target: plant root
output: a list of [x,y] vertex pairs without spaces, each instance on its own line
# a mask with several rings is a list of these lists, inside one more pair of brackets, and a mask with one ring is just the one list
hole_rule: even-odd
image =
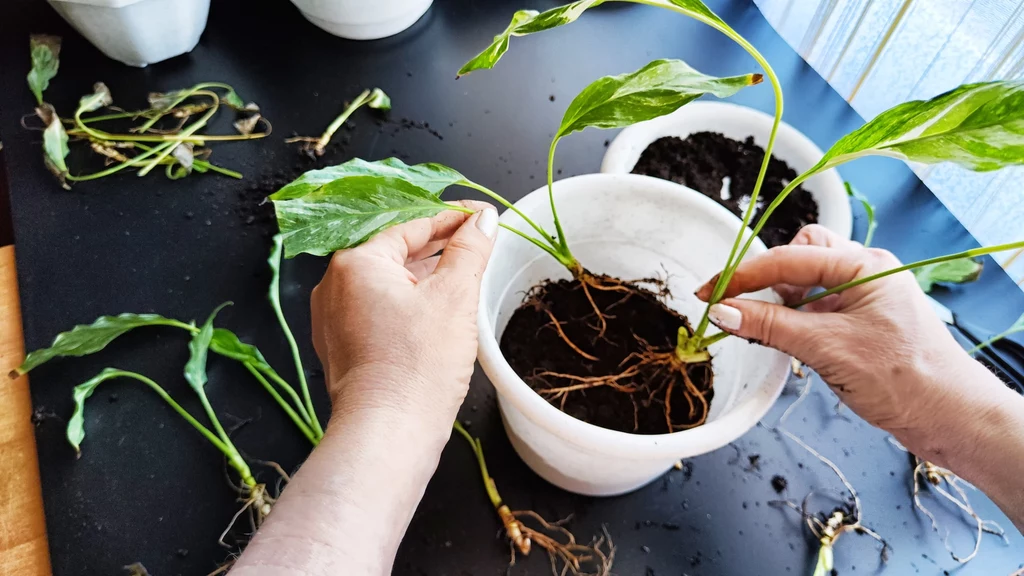
[[[532,510],[512,511],[502,500],[493,478],[489,475],[480,440],[470,435],[456,419],[452,428],[466,440],[474,451],[487,494],[501,521],[510,545],[511,552],[509,570],[516,564],[516,551],[527,557],[535,545],[548,553],[552,576],[610,576],[616,549],[606,527],[602,526],[603,534],[586,545],[578,543],[575,536],[564,526],[572,516],[557,522],[549,522]],[[539,530],[527,525],[524,519],[538,525]]]
[[266,484],[249,484],[245,481],[239,486],[235,486],[231,481],[229,476],[228,480],[239,493],[238,501],[243,504],[232,518],[218,539],[218,543],[225,548],[233,548],[224,540],[243,515],[247,515],[251,533],[255,533],[269,515],[281,492],[281,482],[290,482],[290,477],[277,462],[250,459],[251,462],[267,466],[275,470],[279,476],[277,481],[276,496],[272,496]]
[[[930,520],[933,530],[938,533],[939,529],[937,520],[932,512],[926,508],[921,500],[922,479],[926,487],[953,504],[964,514],[969,517],[976,527],[975,544],[968,556],[960,557],[952,548],[949,542],[950,530],[945,530],[944,545],[954,560],[961,564],[966,564],[975,558],[979,551],[982,538],[985,532],[1002,537],[1006,541],[1005,533],[1000,525],[993,521],[983,520],[975,511],[970,503],[964,486],[965,482],[949,470],[920,459],[914,456],[912,496],[915,507]],[[943,487],[945,483],[955,494]]]

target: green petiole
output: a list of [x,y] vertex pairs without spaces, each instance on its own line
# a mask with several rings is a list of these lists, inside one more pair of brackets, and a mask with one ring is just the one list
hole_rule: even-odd
[[[282,408],[293,422],[314,446],[319,445],[319,438],[310,428],[305,421],[308,417],[303,408],[303,413],[301,417],[281,396],[272,384],[250,363],[244,363],[245,367],[257,380]],[[299,408],[302,409],[302,404],[295,395],[295,400]],[[294,390],[289,386],[286,388],[294,394]]]

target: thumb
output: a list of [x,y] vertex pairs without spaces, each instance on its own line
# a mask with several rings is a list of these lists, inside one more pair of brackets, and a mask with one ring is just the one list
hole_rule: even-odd
[[724,331],[751,341],[774,348],[803,361],[813,363],[812,358],[817,330],[825,320],[822,314],[798,311],[781,305],[761,301],[744,299],[727,299],[710,307],[709,314],[710,321]]
[[458,283],[474,281],[478,283],[489,258],[498,227],[498,214],[493,208],[489,207],[477,212],[467,219],[448,241],[439,259],[434,275]]

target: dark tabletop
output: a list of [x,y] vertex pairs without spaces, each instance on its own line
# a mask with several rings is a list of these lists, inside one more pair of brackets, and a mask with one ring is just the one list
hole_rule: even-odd
[[[337,40],[306,22],[289,2],[214,1],[206,34],[192,54],[143,69],[131,69],[105,58],[71,30],[43,1],[7,0],[0,21],[0,128],[6,153],[27,347],[42,347],[58,332],[104,314],[152,311],[184,319],[204,317],[219,302],[233,300],[220,321],[260,347],[280,371],[294,381],[289,356],[266,299],[270,223],[257,203],[278,182],[313,166],[282,141],[284,136],[317,134],[362,87],[381,86],[395,101],[390,123],[380,126],[368,114],[357,113],[347,144],[333,147],[321,164],[398,155],[411,162],[441,161],[515,200],[540,185],[547,145],[567,102],[584,86],[601,75],[630,71],[656,57],[680,57],[705,73],[721,75],[755,71],[755,64],[726,38],[694,22],[646,6],[608,5],[565,29],[519,40],[497,69],[455,81],[455,71],[505,25],[521,1],[440,0],[422,21],[400,36],[372,43]],[[100,389],[87,406],[87,438],[79,461],[63,437],[73,386],[109,365],[141,371],[162,383],[189,408],[197,408],[180,374],[188,352],[182,334],[153,329],[125,339],[95,357],[51,363],[31,375],[50,546],[55,574],[118,574],[122,565],[141,560],[155,576],[205,574],[230,555],[215,542],[238,505],[224,477],[222,458],[152,394],[132,383],[111,383]],[[787,497],[801,499],[810,489],[837,490],[834,475],[798,448],[759,426],[731,446],[698,458],[631,495],[600,500],[567,494],[542,482],[515,456],[503,432],[490,384],[479,370],[461,416],[484,443],[494,476],[512,508],[531,508],[552,519],[575,513],[572,527],[584,540],[606,525],[618,546],[616,573],[626,575],[811,573],[816,547],[794,513],[771,508],[773,474],[788,479]],[[108,83],[119,105],[141,106],[148,91],[164,91],[210,80],[233,83],[245,99],[257,101],[276,131],[268,140],[216,146],[213,160],[246,173],[243,181],[203,175],[176,182],[124,175],[62,191],[42,166],[39,134],[18,126],[34,102],[24,82],[30,31],[64,35],[61,69],[46,98],[65,111],[98,80]],[[846,413],[833,416],[834,398],[821,384],[792,420],[792,429],[841,465],[863,496],[865,524],[887,537],[894,549],[886,574],[937,574],[956,568],[937,535],[911,505],[909,460],[878,431]],[[504,574],[509,554],[467,448],[460,440],[446,449],[397,557],[396,575]],[[842,175],[878,203],[881,216],[877,242],[907,261],[974,246],[976,242],[905,166],[891,159],[869,159],[843,167]],[[787,92],[785,119],[824,148],[863,121],[771,28],[751,3],[721,0],[710,5],[771,60]],[[236,433],[240,447],[251,456],[296,468],[309,447],[261,389],[237,365],[215,358],[210,367],[210,396],[227,423],[252,420]],[[1001,330],[1024,310],[1024,293],[990,260],[980,283],[937,295],[973,323]],[[322,419],[328,414],[322,378],[309,339],[308,297],[327,261],[302,256],[284,266],[283,295],[286,312],[298,336]],[[1008,574],[1024,561],[1024,539],[983,495],[971,492],[979,513],[1009,529],[1009,544],[986,535],[979,557],[957,574]],[[591,129],[562,143],[557,163],[566,175],[597,172],[609,133]],[[865,536],[844,536],[835,555],[840,573],[873,573],[879,569],[878,547]],[[962,553],[972,545],[972,530],[941,504],[931,503]],[[767,85],[744,91],[731,101],[769,111],[773,105]],[[546,574],[546,558],[534,557],[517,565],[512,574]],[[773,422],[790,393],[767,419]]]

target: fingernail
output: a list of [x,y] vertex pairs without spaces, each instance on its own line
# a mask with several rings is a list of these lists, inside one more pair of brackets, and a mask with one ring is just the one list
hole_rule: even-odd
[[724,304],[718,303],[710,307],[708,315],[710,320],[717,326],[722,329],[731,332],[735,332],[740,329],[742,322],[742,312],[738,309]]
[[476,224],[477,228],[488,238],[493,238],[497,231],[499,222],[497,213],[494,209],[488,208],[480,211]]

